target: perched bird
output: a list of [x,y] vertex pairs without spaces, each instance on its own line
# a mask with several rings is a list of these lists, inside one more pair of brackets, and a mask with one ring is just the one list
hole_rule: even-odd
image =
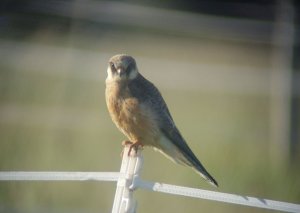
[[158,89],[152,83],[142,76],[139,72],[134,58],[128,55],[120,54],[112,57],[109,61],[107,70],[106,87],[106,101],[109,113],[113,121],[122,133],[130,139],[124,143],[131,143],[129,153],[133,147],[135,149],[139,146],[149,146],[159,151],[174,162],[191,167],[206,180],[214,186],[219,186],[216,181],[206,170],[191,150],[177,128],[169,111],[167,106]]

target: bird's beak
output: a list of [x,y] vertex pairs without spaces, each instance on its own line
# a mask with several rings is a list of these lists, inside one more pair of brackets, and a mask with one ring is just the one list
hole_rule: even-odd
[[125,72],[124,71],[124,69],[120,68],[116,70],[118,71],[116,72],[120,75],[118,76],[122,76]]

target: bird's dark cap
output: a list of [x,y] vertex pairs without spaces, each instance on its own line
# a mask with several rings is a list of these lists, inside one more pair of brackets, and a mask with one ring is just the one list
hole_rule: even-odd
[[111,62],[118,66],[118,65],[122,65],[126,67],[130,64],[132,64],[136,65],[135,59],[131,56],[126,54],[118,54],[110,58],[109,62]]

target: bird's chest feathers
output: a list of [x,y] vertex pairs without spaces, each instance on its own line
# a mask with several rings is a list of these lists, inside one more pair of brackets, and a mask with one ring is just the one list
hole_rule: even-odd
[[130,138],[137,140],[143,135],[145,130],[150,128],[153,124],[151,113],[144,104],[139,101],[138,98],[132,96],[129,89],[125,87],[122,88],[117,85],[111,85],[106,88],[106,98],[108,109],[113,120],[119,129],[126,135]]
[[136,121],[135,114],[136,116],[139,112],[139,104],[140,104],[136,98],[132,97],[128,88],[121,88],[118,86],[114,85],[107,89],[107,91],[106,98],[109,111],[114,121],[118,123],[127,122],[134,122],[135,119]]

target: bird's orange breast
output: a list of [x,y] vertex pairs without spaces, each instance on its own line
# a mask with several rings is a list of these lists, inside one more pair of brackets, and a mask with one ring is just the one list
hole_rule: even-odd
[[133,142],[139,141],[145,145],[152,145],[157,138],[158,132],[156,122],[156,118],[149,108],[145,103],[141,103],[137,97],[132,97],[130,91],[125,87],[121,88],[118,84],[107,85],[106,92],[106,100],[108,109],[113,121],[120,130]]

